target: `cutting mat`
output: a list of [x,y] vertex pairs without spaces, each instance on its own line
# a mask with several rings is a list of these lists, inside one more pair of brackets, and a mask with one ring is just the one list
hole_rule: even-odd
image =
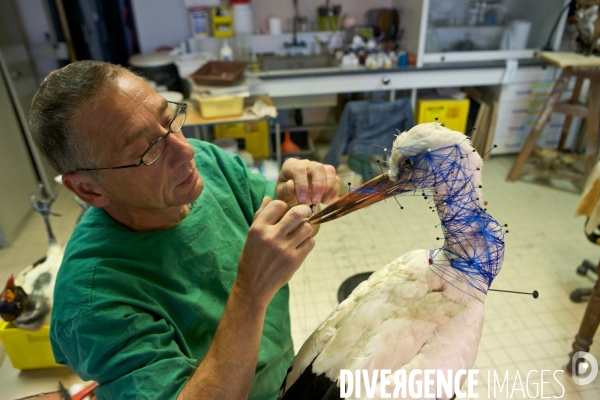
[[584,56],[584,55],[572,52],[541,52],[540,57],[545,61],[556,66],[561,67],[577,66],[581,67],[586,66],[600,66],[600,57],[596,56]]

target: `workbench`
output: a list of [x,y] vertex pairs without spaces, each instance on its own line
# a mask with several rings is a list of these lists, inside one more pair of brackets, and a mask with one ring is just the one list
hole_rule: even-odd
[[244,112],[240,115],[215,118],[204,118],[198,110],[189,107],[186,111],[187,115],[184,126],[193,128],[195,138],[207,141],[208,139],[207,127],[222,124],[240,123],[249,122],[268,121],[270,124],[270,132],[275,134],[275,147],[270,154],[274,154],[278,164],[281,165],[282,156],[281,155],[281,146],[280,125],[278,119],[268,116],[260,117],[252,114],[250,110],[252,106],[256,101],[260,100],[268,106],[273,106],[273,102],[269,95],[263,94],[256,94],[249,97],[244,98]]
[[[387,69],[369,69],[363,66],[352,68],[335,67],[259,72],[246,72],[246,76],[250,81],[250,94],[268,93],[277,106],[277,98],[286,97],[372,91],[389,91],[447,87],[503,85],[506,69],[506,61],[499,60],[482,62],[434,64],[421,67],[394,67]],[[519,67],[511,82],[522,82],[540,80],[550,80],[555,78],[556,69],[551,67],[539,59],[519,60]]]

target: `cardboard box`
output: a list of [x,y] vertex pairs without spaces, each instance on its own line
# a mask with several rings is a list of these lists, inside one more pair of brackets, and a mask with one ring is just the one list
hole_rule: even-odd
[[24,330],[17,328],[14,324],[3,321],[0,324],[0,339],[3,344],[8,357],[14,368],[22,370],[48,368],[65,367],[55,362],[50,343],[49,334],[49,325],[45,325],[39,330],[34,332]]
[[465,133],[469,108],[469,99],[456,100],[450,99],[418,99],[415,119],[417,124],[431,122],[435,122],[437,117],[438,122],[443,124],[446,127],[452,130]]
[[214,129],[215,133],[215,138],[230,138],[237,139],[239,143],[238,149],[250,152],[254,158],[267,158],[270,156],[269,147],[269,128],[268,121],[258,121],[256,122],[250,122],[227,124],[223,124],[215,125]]

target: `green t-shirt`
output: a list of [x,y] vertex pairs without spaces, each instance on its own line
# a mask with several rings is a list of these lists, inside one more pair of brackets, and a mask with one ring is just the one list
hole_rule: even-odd
[[[195,149],[195,161],[204,183],[203,191],[195,202],[189,215],[174,228],[157,232],[134,232],[117,223],[101,209],[91,208],[77,226],[67,246],[63,263],[57,277],[50,335],[53,351],[57,362],[70,366],[82,379],[98,381],[101,385],[96,391],[99,399],[174,399],[189,379],[209,348],[237,273],[238,260],[254,215],[265,195],[274,196],[274,183],[248,171],[241,159],[204,142],[190,140]],[[249,399],[275,399],[293,356],[289,312],[289,289],[286,284],[268,306],[253,385]]]

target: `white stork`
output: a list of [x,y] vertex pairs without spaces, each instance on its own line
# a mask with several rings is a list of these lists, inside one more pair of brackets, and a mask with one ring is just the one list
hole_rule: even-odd
[[[282,386],[279,399],[336,399],[340,397],[340,370],[367,370],[371,379],[375,370],[405,371],[408,377],[411,371],[439,370],[444,372],[470,369],[474,364],[482,331],[485,297],[490,284],[501,268],[504,250],[502,226],[482,208],[481,158],[465,135],[450,130],[437,123],[418,125],[398,136],[391,151],[390,170],[344,196],[311,219],[314,224],[329,221],[383,199],[405,193],[415,193],[433,198],[445,239],[442,247],[434,250],[414,250],[398,258],[372,275],[355,289],[311,335],[295,357]],[[359,393],[355,390],[350,398],[367,398],[367,387],[362,379]],[[381,382],[377,379],[373,398],[379,398]],[[386,378],[392,385],[387,387],[387,393],[393,394],[393,381],[391,375]],[[429,392],[437,394],[436,378]],[[404,398],[414,398],[408,391]],[[459,378],[461,387],[466,376]],[[442,392],[441,398],[450,398]]]

